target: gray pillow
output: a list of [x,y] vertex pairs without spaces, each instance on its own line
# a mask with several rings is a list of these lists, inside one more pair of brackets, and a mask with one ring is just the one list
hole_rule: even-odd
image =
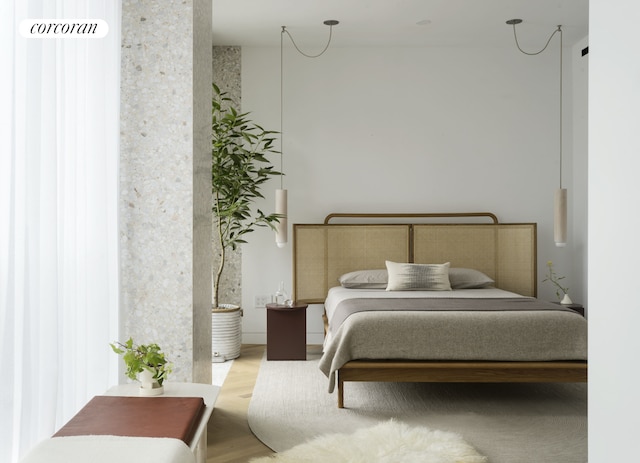
[[452,290],[449,279],[449,262],[442,264],[424,264],[398,263],[386,261],[388,276],[388,284],[386,288],[387,291],[426,290],[442,291],[444,290]]
[[348,288],[379,289],[386,289],[388,278],[386,269],[376,269],[374,270],[361,270],[347,273],[339,277],[338,280],[343,287]]
[[452,289],[471,289],[484,288],[495,284],[494,280],[485,274],[477,270],[464,268],[449,268],[449,278]]

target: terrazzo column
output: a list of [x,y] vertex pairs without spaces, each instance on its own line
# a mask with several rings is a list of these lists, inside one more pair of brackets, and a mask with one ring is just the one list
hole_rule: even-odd
[[210,155],[212,58],[212,8],[210,0],[154,1],[122,0],[122,17],[120,205],[121,337],[125,340],[131,335],[137,343],[157,342],[174,364],[174,371],[168,380],[211,383],[211,159]]

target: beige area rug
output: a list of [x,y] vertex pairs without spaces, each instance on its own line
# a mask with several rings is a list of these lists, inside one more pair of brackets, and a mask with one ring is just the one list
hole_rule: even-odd
[[551,384],[375,383],[346,383],[345,390],[345,409],[338,409],[336,395],[327,393],[328,380],[318,369],[319,354],[314,353],[305,361],[267,361],[263,358],[248,412],[249,425],[253,433],[270,448],[279,453],[322,435],[337,433],[349,434],[359,429],[371,427],[390,419],[413,426],[423,426],[430,429],[456,433],[493,463],[585,463],[587,459],[587,386],[583,384]]
[[487,459],[478,453],[457,434],[433,430],[423,427],[413,427],[390,420],[369,428],[362,428],[351,434],[334,433],[316,438],[307,443],[298,445],[284,452],[271,456],[252,459],[250,463],[397,463],[486,463]]

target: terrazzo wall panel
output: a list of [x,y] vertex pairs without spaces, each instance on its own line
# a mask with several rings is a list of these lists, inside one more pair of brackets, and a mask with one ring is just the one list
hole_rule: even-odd
[[[236,107],[241,106],[241,47],[223,46],[214,46],[213,51],[213,82],[236,103]],[[225,303],[241,305],[242,293],[242,286],[241,261],[241,246],[235,251],[227,249],[225,268],[221,278],[219,295],[220,303]],[[213,249],[214,255],[218,255],[219,247],[214,244]]]
[[139,343],[157,342],[174,363],[173,381],[211,382],[211,330],[210,326],[211,276],[210,114],[211,108],[211,2],[206,0],[188,0],[180,2],[122,0],[122,15],[120,207],[121,305],[121,336],[126,339],[131,336]]

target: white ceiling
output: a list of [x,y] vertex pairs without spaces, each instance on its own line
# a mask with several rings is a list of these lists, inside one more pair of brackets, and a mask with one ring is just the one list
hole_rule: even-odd
[[333,27],[332,46],[513,46],[512,26],[504,24],[508,19],[519,18],[524,22],[517,27],[519,44],[534,51],[542,47],[557,25],[562,25],[564,45],[571,45],[588,35],[588,0],[213,0],[213,45],[258,46],[280,46],[281,26],[286,26],[299,46],[308,48],[310,54],[325,45],[330,28],[322,23],[329,18],[339,20],[340,24]]

